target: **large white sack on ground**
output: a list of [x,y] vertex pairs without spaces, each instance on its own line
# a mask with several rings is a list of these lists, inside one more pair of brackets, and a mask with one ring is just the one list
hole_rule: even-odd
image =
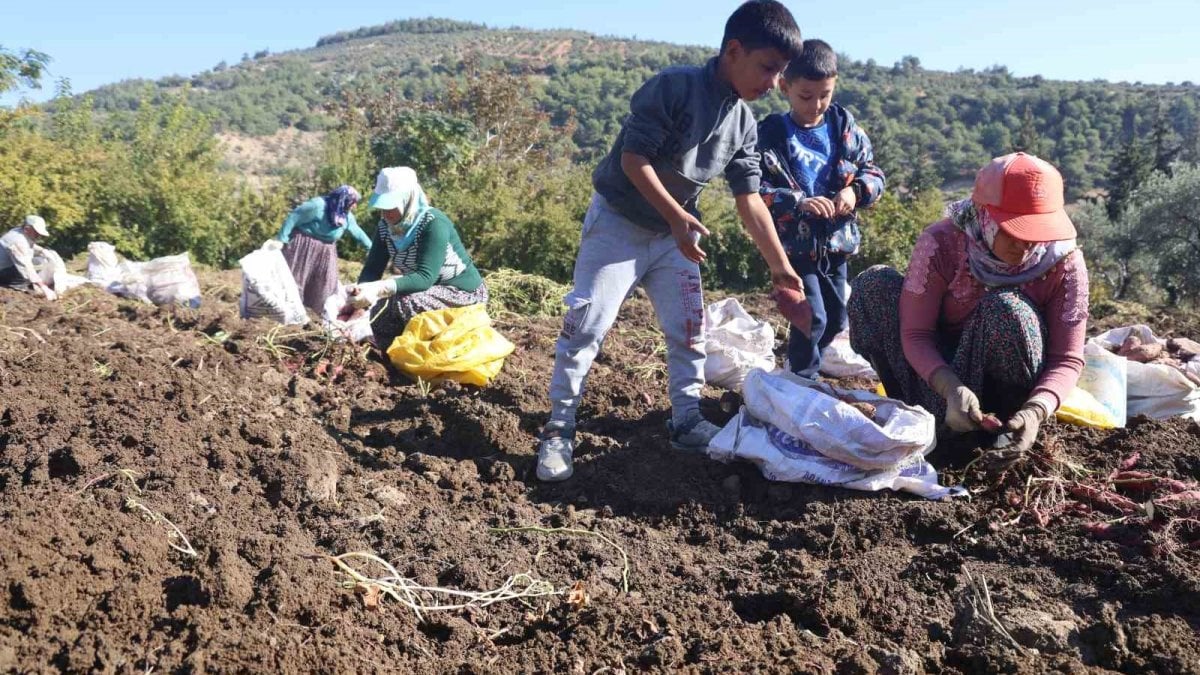
[[[1146,364],[1127,360],[1127,416],[1145,415],[1158,419],[1181,416],[1200,421],[1200,389],[1177,368],[1167,364],[1155,363]],[[1155,342],[1165,345],[1166,341],[1159,338],[1146,325],[1136,325],[1112,329],[1090,339],[1088,343],[1104,349],[1114,349],[1120,346],[1131,333],[1136,335],[1145,343]]]
[[[849,328],[836,335],[832,342],[822,351],[820,372],[827,376],[836,378],[859,377],[877,380],[878,376],[869,362],[852,349],[850,345]],[[848,304],[851,294],[851,285],[848,278],[844,285],[844,296]]]
[[742,306],[736,298],[728,298],[709,304],[705,311],[706,335],[705,350],[707,355],[704,372],[706,381],[712,385],[734,390],[740,389],[747,374],[754,368],[773,369],[775,365],[773,350],[775,339],[774,329],[768,322],[755,319]]
[[859,377],[877,380],[878,378],[870,363],[851,348],[848,329],[838,334],[822,352],[820,369],[821,373],[827,376],[837,378]]
[[86,278],[68,273],[64,262],[59,254],[51,249],[41,248],[39,253],[33,257],[33,262],[42,281],[59,294],[88,282]]
[[123,261],[119,259],[113,246],[106,242],[91,242],[88,247],[87,280],[117,295],[137,299],[150,304],[163,305],[180,304],[195,308],[200,305],[201,295],[198,281],[191,267],[189,254],[185,253],[157,258],[145,262]]
[[338,319],[338,313],[346,305],[347,293],[347,287],[339,283],[336,292],[326,300],[323,311],[323,320],[326,330],[336,337],[346,339],[352,342],[359,342],[372,337],[371,318],[370,314],[376,301],[372,300],[366,308],[359,310],[358,317],[348,320]]
[[284,324],[303,325],[308,322],[308,316],[294,278],[282,253],[274,249],[260,248],[248,254],[239,260],[242,273],[243,286],[239,304],[241,318],[265,317],[272,318]]
[[1113,353],[1097,344],[1087,343],[1084,350],[1085,365],[1077,384],[1079,388],[1089,393],[1111,418],[1115,427],[1124,427],[1127,421],[1128,409],[1128,360]]
[[119,281],[121,275],[120,262],[113,245],[106,242],[91,242],[88,246],[88,255],[86,271],[86,276],[89,281],[106,288],[112,283]]
[[200,307],[201,295],[198,280],[191,267],[189,254],[185,253],[152,259],[141,264],[141,273],[144,279],[146,295],[150,302],[156,305],[173,305],[180,304],[195,308]]
[[[963,488],[939,486],[936,471],[923,457],[935,446],[935,419],[926,410],[868,392],[840,390],[783,372],[767,373],[757,369],[748,375],[742,389],[747,405],[709,444],[708,456],[721,461],[741,459],[755,463],[769,480],[811,483],[871,491],[889,489],[906,491],[930,499],[965,495]],[[830,394],[875,405],[882,425],[876,423],[848,404]]]

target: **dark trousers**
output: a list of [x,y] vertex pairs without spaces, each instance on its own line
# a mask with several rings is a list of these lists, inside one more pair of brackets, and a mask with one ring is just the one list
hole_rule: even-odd
[[0,287],[4,287],[19,290],[29,290],[33,287],[28,280],[20,272],[16,266],[0,270]]
[[793,267],[802,280],[812,311],[812,333],[807,337],[793,327],[789,331],[787,354],[790,370],[799,375],[815,379],[820,368],[821,351],[831,343],[836,335],[847,327],[846,286],[848,271],[847,255],[829,255],[820,260],[813,260],[807,253],[790,258]]

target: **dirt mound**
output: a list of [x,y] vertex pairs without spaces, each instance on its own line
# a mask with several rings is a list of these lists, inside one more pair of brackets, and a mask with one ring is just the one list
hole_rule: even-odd
[[[582,417],[576,478],[544,486],[533,477],[533,438],[546,413],[545,393],[557,320],[503,319],[498,327],[519,347],[492,388],[422,387],[393,376],[372,356],[300,331],[236,318],[236,276],[205,280],[205,305],[197,311],[155,309],[84,289],[52,305],[0,290],[0,508],[6,525],[0,533],[0,664],[5,670],[255,672],[627,671],[635,668],[783,672],[1024,672],[1091,667],[1123,671],[1200,672],[1200,581],[1194,549],[1155,557],[1143,546],[1095,539],[1078,519],[1012,523],[1012,505],[1000,491],[950,503],[764,481],[750,466],[721,464],[671,451],[666,442],[666,374],[648,302],[628,305],[592,375]],[[417,616],[391,597],[374,598],[368,586],[345,588],[328,555],[372,551],[419,584],[486,591],[519,572],[584,592],[589,600],[540,599]],[[1193,423],[1139,421],[1111,434],[1053,425],[1047,436],[1099,476],[1140,451],[1140,468],[1184,480],[1200,478],[1200,429]],[[584,530],[608,539],[568,532],[500,534],[488,528],[518,526]],[[963,467],[970,449],[945,447],[934,464]],[[716,421],[729,417],[709,390],[705,410]],[[621,590],[626,552],[630,592]]]

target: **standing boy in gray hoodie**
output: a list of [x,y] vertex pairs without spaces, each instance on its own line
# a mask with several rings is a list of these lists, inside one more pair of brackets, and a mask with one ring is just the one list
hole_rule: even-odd
[[595,192],[583,224],[572,290],[565,299],[568,309],[557,345],[555,366],[550,385],[551,414],[539,442],[537,476],[544,481],[566,480],[572,473],[576,413],[588,371],[625,298],[640,283],[650,297],[667,343],[672,416],[668,426],[672,448],[702,452],[719,429],[701,416],[699,405],[704,380],[704,309],[699,264],[706,258],[699,239],[710,232],[701,224],[697,201],[702,188],[723,172],[734,194],[738,215],[769,268],[774,287],[803,292],[802,283],[787,259],[768,210],[758,192],[760,177],[756,122],[747,103],[771,92],[790,59],[802,51],[801,34],[789,10],[776,0],[749,0],[728,18],[719,54],[702,67],[679,66],[666,69],[646,82],[631,98],[630,112],[611,150],[592,173]]

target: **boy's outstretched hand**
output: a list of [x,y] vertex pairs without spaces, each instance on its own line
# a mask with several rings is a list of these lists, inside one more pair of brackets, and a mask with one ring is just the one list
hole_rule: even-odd
[[837,217],[844,217],[849,215],[853,212],[857,205],[857,197],[853,189],[849,185],[837,193],[833,201],[834,212]]
[[773,288],[775,291],[784,290],[797,291],[803,294],[803,282],[800,278],[790,266],[785,269],[777,271],[771,272],[771,280]]
[[790,324],[806,336],[811,336],[812,326],[812,307],[803,292],[794,289],[777,287],[770,296],[776,303],[778,309]]
[[711,234],[696,218],[689,213],[684,212],[679,219],[671,222],[671,232],[681,253],[690,261],[699,264],[705,260],[708,254],[699,247],[700,237]]

